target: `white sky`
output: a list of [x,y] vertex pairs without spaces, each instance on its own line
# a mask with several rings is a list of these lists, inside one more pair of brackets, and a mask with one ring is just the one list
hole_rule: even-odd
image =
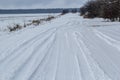
[[0,0],[0,9],[12,9],[10,8],[14,9],[15,7],[15,9],[20,8],[24,9],[25,8],[73,8],[77,7],[78,8],[86,2],[88,0]]

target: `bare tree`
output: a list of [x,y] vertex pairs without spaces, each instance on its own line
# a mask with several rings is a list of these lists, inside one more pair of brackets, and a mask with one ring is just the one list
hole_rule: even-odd
[[88,13],[87,16],[90,17],[94,18],[95,17],[101,17],[105,19],[110,19],[112,21],[120,21],[120,0],[91,0],[85,4],[81,9],[80,7],[81,11],[81,14],[84,15],[87,13]]

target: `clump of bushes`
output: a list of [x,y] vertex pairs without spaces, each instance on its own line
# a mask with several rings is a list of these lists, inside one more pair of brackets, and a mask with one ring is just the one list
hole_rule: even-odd
[[80,16],[84,16],[87,12],[87,10],[85,6],[84,6],[80,8]]
[[120,0],[90,0],[92,1],[88,1],[85,5],[80,8],[81,16],[84,16],[86,18],[93,18],[97,17],[101,18],[108,19],[111,21],[120,21]]
[[42,19],[32,20],[32,22],[27,25],[33,25],[37,26],[41,23],[46,21],[50,21],[56,17],[53,16],[49,16],[49,17]]
[[63,9],[61,14],[59,15],[64,15],[68,13],[76,13],[80,11],[76,8],[69,8],[67,9]]
[[25,25],[15,24],[12,26],[8,26],[9,31],[12,32],[18,30],[19,30],[28,26],[33,25],[37,26],[43,22],[48,21],[50,21],[54,19],[56,17],[53,16],[49,16],[49,17],[41,19],[38,19],[30,21],[30,23],[25,23],[23,24]]
[[33,20],[31,24],[32,24],[36,26],[40,24],[42,22],[39,20]]
[[9,31],[12,32],[23,28],[24,27],[19,24],[15,24],[11,27],[12,26],[8,26]]
[[56,17],[53,16],[48,16],[50,17],[46,18],[46,21],[50,21]]

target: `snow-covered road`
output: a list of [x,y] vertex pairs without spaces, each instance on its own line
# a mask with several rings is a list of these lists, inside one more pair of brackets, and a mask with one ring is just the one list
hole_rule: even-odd
[[68,14],[56,19],[51,22],[36,28],[30,28],[15,32],[8,35],[0,36],[0,80],[120,80],[120,36],[120,23],[114,22],[116,23],[105,22],[103,22],[99,19],[91,20],[84,19],[77,15],[79,14]]

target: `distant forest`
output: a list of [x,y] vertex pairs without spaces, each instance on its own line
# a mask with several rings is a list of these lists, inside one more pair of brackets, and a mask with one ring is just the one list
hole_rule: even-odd
[[61,13],[65,10],[70,11],[68,12],[73,12],[71,11],[76,10],[78,12],[81,10],[78,8],[56,8],[54,9],[0,9],[0,14],[31,14],[44,13]]
[[97,17],[107,19],[111,21],[120,21],[120,0],[89,0],[85,5],[80,8],[81,12],[81,16],[84,16],[84,18],[93,18]]

